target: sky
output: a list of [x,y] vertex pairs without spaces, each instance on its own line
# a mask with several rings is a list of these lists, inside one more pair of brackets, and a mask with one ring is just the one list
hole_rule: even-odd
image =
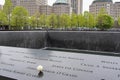
[[[93,0],[83,0],[83,12],[86,11],[90,10],[89,9],[89,4],[90,6]],[[51,5],[57,0],[48,0],[48,4]],[[0,4],[4,4],[4,0],[0,0]],[[113,2],[120,2],[120,0],[113,0]]]

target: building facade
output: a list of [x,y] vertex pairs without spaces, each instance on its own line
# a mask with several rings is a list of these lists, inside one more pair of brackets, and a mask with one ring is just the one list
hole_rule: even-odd
[[72,12],[77,14],[81,14],[83,10],[83,0],[67,0],[68,4],[71,6],[72,10]]
[[113,4],[112,0],[97,0],[93,1],[93,2],[89,7],[89,11],[94,14],[97,15],[98,15],[98,14],[102,8],[105,9],[106,13],[112,16],[113,16]]
[[96,15],[98,15],[98,13],[99,13],[101,8],[104,8],[107,13],[107,14],[111,15],[116,21],[120,16],[120,2],[115,2],[114,4],[112,0],[94,0],[93,3],[89,6],[89,10],[91,14],[92,13]]
[[42,5],[47,5],[47,0],[11,0],[13,4],[13,7],[17,6],[21,6],[25,7],[28,11],[30,15],[32,15],[39,11],[39,6]]
[[70,15],[71,14],[71,10],[69,9],[71,9],[69,3],[68,5],[67,0],[56,0],[56,1],[53,5],[53,13],[57,15],[65,14],[69,14]]
[[113,13],[113,17],[117,20],[120,16],[120,2],[115,2],[114,4],[114,8],[112,9],[114,9]]
[[36,0],[37,4],[40,5],[47,5],[48,4],[48,0]]
[[48,5],[41,5],[40,7],[39,5],[39,10],[40,14],[42,14],[49,15],[53,13],[53,7]]
[[67,2],[67,0],[56,0],[56,2],[52,5],[54,6],[45,5],[41,5],[39,8],[39,10],[40,14],[44,14],[48,15],[52,14],[52,13],[57,15],[66,14],[71,14],[70,6]]
[[4,9],[3,8],[3,5],[0,5],[0,10]]
[[70,11],[70,6],[68,4],[62,3],[57,3],[53,5],[53,13],[57,15],[66,14],[70,15],[71,14]]
[[13,5],[13,7],[20,5],[20,0],[11,0],[11,1]]

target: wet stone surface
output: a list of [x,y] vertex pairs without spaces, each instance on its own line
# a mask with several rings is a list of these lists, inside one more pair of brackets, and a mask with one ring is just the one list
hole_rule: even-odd
[[[68,52],[53,51],[45,50],[29,49],[10,47],[2,47],[1,45],[0,50],[0,80],[120,80],[120,59],[119,57],[115,57],[98,55],[93,55],[80,53]],[[37,71],[37,69],[36,69],[38,65],[42,65],[44,67],[42,72]]]

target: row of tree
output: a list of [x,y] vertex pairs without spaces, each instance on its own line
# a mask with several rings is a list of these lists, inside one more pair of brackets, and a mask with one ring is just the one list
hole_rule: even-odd
[[2,11],[1,9],[0,12],[0,25],[9,25],[10,29],[20,29],[28,27],[35,29],[34,28],[46,27],[49,28],[72,28],[85,27],[92,28],[96,27],[102,29],[107,29],[112,27],[114,22],[114,21],[111,16],[107,15],[104,9],[101,9],[100,13],[96,16],[86,11],[85,13],[84,11],[84,14],[77,15],[75,14],[69,15],[65,14],[57,15],[53,14],[49,15],[41,14],[38,12],[36,12],[33,16],[29,16],[29,13],[28,12],[24,7],[18,6],[14,8],[13,9],[12,4],[10,0],[5,0],[5,4]]

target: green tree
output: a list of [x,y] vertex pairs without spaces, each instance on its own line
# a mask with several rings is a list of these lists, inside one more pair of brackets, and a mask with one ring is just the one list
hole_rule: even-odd
[[7,23],[7,17],[5,13],[1,10],[0,11],[0,25],[6,25]]
[[89,25],[89,13],[90,12],[86,11],[84,13],[85,25],[83,26],[88,27]]
[[21,29],[22,27],[26,27],[26,26],[28,23],[28,12],[24,7],[18,6],[14,8],[12,12],[11,21],[12,26],[16,28],[17,29]]
[[120,16],[118,19],[118,25],[120,25]]
[[70,25],[70,16],[67,14],[62,14],[60,17],[61,20],[60,21],[61,27],[68,28]]
[[57,22],[56,23],[56,28],[60,28],[61,26],[61,17],[62,16],[58,15],[56,17]]
[[105,14],[107,14],[107,12],[105,8],[101,8],[99,11],[98,15],[97,16]]
[[37,11],[34,15],[29,18],[29,24],[32,28],[36,28],[37,26],[37,28],[41,26],[40,21],[39,23],[40,19],[40,13],[38,12]]
[[37,24],[36,25],[36,20],[35,16],[31,16],[30,18],[29,16],[29,25],[31,28],[35,28]]
[[54,14],[52,14],[48,16],[48,21],[49,27],[56,28],[57,26],[57,16]]
[[85,23],[85,18],[83,14],[79,14],[77,17],[77,26],[80,27],[84,27]]
[[66,22],[65,26],[66,28],[70,28],[71,27],[71,23],[70,16],[67,14],[65,14]]
[[104,15],[99,15],[97,18],[97,28],[101,29],[102,30],[108,29],[113,27],[114,21],[112,17],[106,14],[102,14]]
[[46,29],[47,23],[47,16],[45,14],[41,14],[43,15],[40,15],[39,21],[39,25],[42,27],[45,27]]
[[87,27],[92,28],[96,26],[96,17],[92,14],[87,11],[85,11],[84,14],[84,26]]
[[77,27],[77,15],[73,13],[71,16],[71,27]]
[[11,21],[10,17],[11,19],[10,15],[12,11],[12,4],[11,0],[5,0],[5,3],[3,7],[3,11],[7,16],[7,26],[8,24],[10,29],[10,19]]
[[89,14],[89,23],[88,27],[91,28],[95,27],[96,25],[96,19],[94,15],[90,13]]

